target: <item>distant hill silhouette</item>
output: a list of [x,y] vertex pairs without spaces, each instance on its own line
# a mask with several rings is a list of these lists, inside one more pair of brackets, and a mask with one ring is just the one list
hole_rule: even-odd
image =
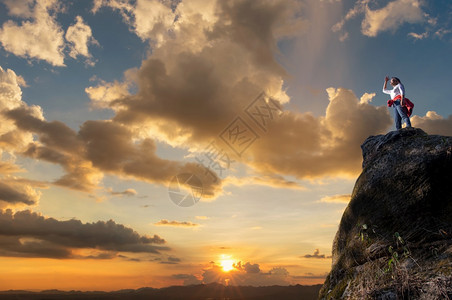
[[36,300],[66,299],[70,300],[75,299],[119,299],[123,300],[127,299],[166,300],[221,300],[227,299],[232,300],[273,300],[277,299],[286,300],[306,300],[317,299],[321,285],[303,286],[304,285],[255,287],[249,286],[226,286],[216,283],[205,284],[186,286],[173,286],[159,289],[151,288],[142,288],[135,290],[131,289],[108,292],[92,291],[94,292],[66,291],[50,290],[38,292],[21,291],[13,290],[0,292],[0,299],[16,300],[27,300],[31,299]]

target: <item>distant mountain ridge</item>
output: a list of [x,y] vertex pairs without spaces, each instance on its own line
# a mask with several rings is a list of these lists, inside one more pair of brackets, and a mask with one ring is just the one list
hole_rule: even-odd
[[345,210],[333,243],[333,257],[332,268],[319,294],[319,299],[452,299],[452,137],[447,136],[429,135],[420,129],[406,128],[383,135],[369,137],[361,147],[363,154],[363,170],[355,185],[350,202]]
[[321,285],[303,286],[304,285],[281,286],[265,286],[261,287],[243,286],[226,286],[216,283],[205,284],[186,286],[174,286],[157,289],[153,288],[128,289],[109,292],[94,291],[90,292],[49,290],[40,292],[18,291],[0,291],[0,299],[41,300],[62,299],[66,299],[70,300],[75,299],[109,299],[134,300],[138,299],[155,300],[204,300],[208,299],[215,300],[273,300],[277,299],[286,300],[309,300],[317,298]]

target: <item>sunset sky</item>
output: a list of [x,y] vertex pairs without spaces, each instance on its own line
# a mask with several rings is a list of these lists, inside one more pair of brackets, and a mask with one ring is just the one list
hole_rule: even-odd
[[431,134],[452,135],[452,2],[448,0],[258,0],[83,0],[0,0],[0,290],[16,289],[109,290],[216,282],[240,285],[322,284],[331,266],[332,241],[360,170],[362,159],[360,146],[368,136],[394,131],[392,111],[385,106],[389,96],[381,92],[385,75],[399,77],[415,107],[411,124]]

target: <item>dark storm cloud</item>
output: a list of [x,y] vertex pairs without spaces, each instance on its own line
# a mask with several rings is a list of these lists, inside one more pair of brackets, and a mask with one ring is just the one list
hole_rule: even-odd
[[28,205],[32,205],[36,203],[37,201],[36,197],[33,196],[35,195],[30,195],[29,193],[23,192],[18,191],[18,190],[10,185],[0,182],[0,201],[2,201],[14,204],[19,203],[27,204]]
[[301,18],[296,18],[296,14],[300,11],[301,4],[294,1],[249,1],[237,0],[235,1],[219,1],[217,12],[218,20],[211,32],[208,32],[208,37],[213,40],[219,37],[225,36],[229,37],[232,41],[246,49],[255,63],[275,74],[286,75],[285,71],[276,61],[274,57],[278,50],[276,45],[277,37],[282,37],[286,35],[292,35],[296,31],[301,29],[303,25]]
[[78,140],[75,132],[65,124],[59,121],[48,122],[44,120],[40,119],[33,115],[34,111],[31,107],[24,106],[9,111],[4,114],[16,123],[14,124],[20,129],[33,132],[40,135],[40,141],[49,147],[71,153],[81,151],[82,146],[79,140]]
[[[301,16],[302,7],[296,1],[218,1],[212,22],[200,20],[198,14],[191,14],[182,8],[178,11],[183,22],[174,28],[173,34],[157,47],[136,73],[138,93],[124,96],[122,91],[109,105],[116,113],[114,121],[135,129],[141,124],[147,124],[162,139],[173,145],[188,147],[206,143],[218,137],[228,124],[244,111],[245,107],[255,99],[258,94],[264,91],[281,105],[289,100],[282,88],[285,72],[275,58],[277,51],[277,41],[300,32],[307,26]],[[316,177],[342,175],[355,175],[360,169],[360,145],[367,136],[384,132],[390,127],[391,121],[386,107],[375,107],[369,103],[374,95],[366,93],[360,100],[351,90],[328,88],[327,93],[330,101],[324,116],[287,111],[271,121],[264,136],[260,131],[260,137],[247,151],[243,161],[263,175],[273,174],[290,175],[300,179]],[[300,188],[295,182],[267,180],[267,185]],[[188,36],[193,36],[196,44],[187,43]],[[110,87],[100,84],[99,89]],[[230,178],[229,183],[234,184],[234,180]]]
[[[303,23],[296,16],[300,5],[295,1],[246,1],[219,1],[215,13],[216,18],[213,24],[200,19],[198,14],[192,14],[181,8],[179,12],[181,21],[174,38],[169,37],[164,43],[155,49],[152,56],[143,63],[137,75],[138,93],[111,102],[117,113],[113,120],[129,125],[149,121],[153,119],[158,130],[168,137],[174,137],[172,133],[179,131],[191,135],[191,141],[206,141],[219,133],[243,108],[244,104],[251,101],[263,90],[268,90],[274,93],[280,92],[284,70],[276,61],[274,56],[277,42],[280,38],[293,34],[303,27]],[[186,40],[191,34],[197,43],[188,45]]]
[[240,260],[237,264],[234,264],[234,266],[236,269],[243,270],[247,273],[259,273],[260,271],[259,265],[257,264],[251,264],[250,262],[246,262],[243,266]]
[[44,240],[37,240],[30,238],[21,238],[16,236],[0,235],[0,256],[19,257],[35,257],[58,258],[67,258],[71,257],[71,251],[67,247],[55,244],[51,242]]
[[[40,137],[39,142],[31,143],[23,154],[27,156],[61,165],[66,172],[61,178],[55,181],[56,184],[79,190],[92,191],[98,184],[104,172],[120,175],[132,176],[138,179],[166,184],[176,175],[183,172],[198,172],[199,167],[194,163],[183,163],[159,158],[155,153],[156,149],[155,142],[149,138],[143,139],[138,143],[133,140],[133,132],[125,126],[111,121],[88,121],[83,124],[78,133],[59,122],[48,122],[33,116],[33,112],[28,106],[6,112],[6,116],[15,123],[18,128],[35,133]],[[213,195],[218,189],[220,181],[216,180],[204,181],[205,195]]]
[[60,221],[53,218],[46,218],[36,213],[27,210],[14,213],[10,210],[0,211],[0,250],[3,255],[12,256],[74,258],[71,249],[96,249],[100,251],[106,251],[145,253],[158,254],[163,251],[170,249],[162,244],[166,241],[157,235],[151,236],[140,235],[132,229],[116,223],[111,220],[86,223],[74,219],[65,221]]

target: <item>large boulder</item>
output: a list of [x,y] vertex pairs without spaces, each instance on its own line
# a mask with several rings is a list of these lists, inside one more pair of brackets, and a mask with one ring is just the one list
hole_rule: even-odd
[[319,299],[452,299],[452,137],[429,135],[420,129],[406,128],[383,135],[369,137],[361,147],[363,152],[363,170],[355,185],[350,202],[344,213],[333,243],[333,261],[332,268],[319,294]]

